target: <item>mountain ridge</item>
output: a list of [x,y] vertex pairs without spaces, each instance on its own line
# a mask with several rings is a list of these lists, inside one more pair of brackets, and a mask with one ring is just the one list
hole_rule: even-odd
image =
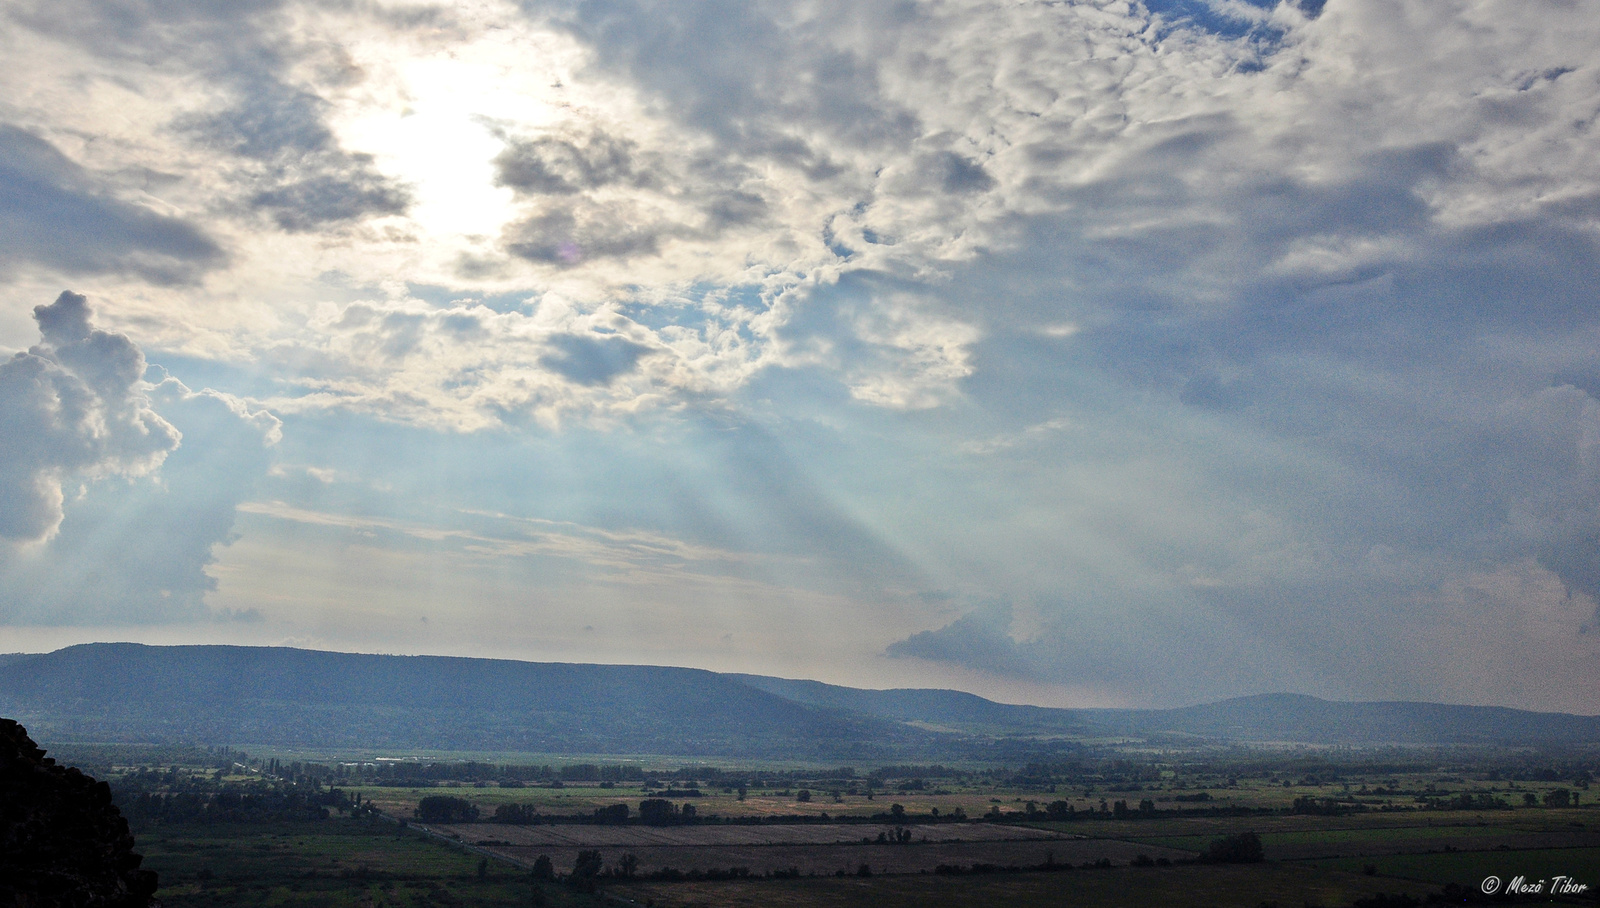
[[277,647],[201,646],[155,647],[138,644],[84,644],[0,665],[0,706],[39,731],[85,739],[255,743],[333,747],[363,746],[551,752],[767,755],[776,752],[806,757],[868,758],[882,753],[917,752],[933,740],[927,732],[868,716],[809,708],[702,669],[528,662],[460,657],[351,654]]
[[963,691],[909,688],[870,690],[804,680],[676,667],[543,662],[465,657],[356,654],[280,647],[182,646],[82,644],[43,654],[8,654],[0,659],[0,714],[13,715],[59,739],[514,751],[554,753],[622,753],[857,761],[980,758],[998,741],[1037,751],[1064,751],[1085,740],[1130,737],[1183,741],[1373,745],[1392,744],[1563,744],[1600,742],[1600,717],[1415,701],[1334,701],[1303,694],[1257,694],[1172,709],[1069,709],[1000,703]]

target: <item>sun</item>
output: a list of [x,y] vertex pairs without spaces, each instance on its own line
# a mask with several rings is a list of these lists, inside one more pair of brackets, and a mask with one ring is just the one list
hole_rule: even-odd
[[407,55],[390,45],[362,67],[368,73],[365,87],[340,103],[331,123],[343,148],[370,155],[377,169],[409,185],[413,198],[409,216],[427,240],[495,236],[517,213],[513,190],[496,184],[495,157],[503,150],[507,136],[543,132],[559,123],[564,102],[559,66],[542,66],[537,63],[560,61],[551,35],[493,34],[465,47]]

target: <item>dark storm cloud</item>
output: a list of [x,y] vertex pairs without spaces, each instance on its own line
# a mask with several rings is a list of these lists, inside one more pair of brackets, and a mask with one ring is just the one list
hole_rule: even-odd
[[0,125],[0,270],[10,270],[24,263],[34,263],[68,274],[112,273],[137,275],[162,284],[191,280],[200,272],[220,264],[223,258],[220,248],[201,229],[186,221],[158,214],[116,198],[105,180],[68,159],[53,145],[34,134],[10,125]]

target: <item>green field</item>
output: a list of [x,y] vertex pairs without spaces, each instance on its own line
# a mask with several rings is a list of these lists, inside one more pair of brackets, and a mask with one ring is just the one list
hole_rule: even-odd
[[[1395,763],[1334,765],[1316,757],[1147,757],[1028,768],[724,766],[638,760],[601,776],[596,766],[395,765],[355,759],[320,764],[228,752],[125,746],[86,749],[118,792],[167,908],[225,905],[351,908],[635,904],[660,908],[979,906],[1146,906],[1348,908],[1381,892],[1427,898],[1448,884],[1475,888],[1487,874],[1600,882],[1600,812],[1587,801],[1594,763],[1540,761],[1511,779],[1463,761],[1476,755],[1393,755]],[[1220,837],[1257,833],[1267,861],[1237,866],[1187,863]],[[535,883],[528,869],[542,855],[559,875],[574,873],[583,852],[600,851],[599,896],[560,882]],[[437,822],[441,841],[409,822],[423,797],[467,800],[479,818]],[[640,823],[640,803],[648,798],[695,806],[696,822],[660,827]],[[530,805],[545,822],[533,827],[490,824],[498,806]],[[1488,793],[1511,809],[1444,809],[1455,796]],[[1546,793],[1568,788],[1585,798],[1581,808],[1547,806]],[[620,804],[630,807],[626,823],[597,823],[596,810]],[[1013,826],[1050,830],[1067,838],[1042,844]],[[873,823],[887,833],[903,827],[917,839],[882,842]],[[1073,807],[1072,819],[1046,821],[1050,807]],[[1592,894],[1565,904],[1596,904]],[[952,826],[958,812],[974,822]]]
[[1494,875],[1505,881],[1520,875],[1532,880],[1550,879],[1558,875],[1565,875],[1594,887],[1600,884],[1600,848],[1571,848],[1481,853],[1466,852],[1394,855],[1366,858],[1325,859],[1306,863],[1332,869],[1358,871],[1372,865],[1379,875],[1441,884],[1452,882],[1476,886],[1485,876]]
[[[1421,899],[1446,882],[1475,887],[1484,876],[1550,878],[1560,873],[1590,884],[1600,879],[1600,847],[1439,853],[1428,835],[1451,835],[1462,829],[1435,814],[1436,825],[1294,830],[1263,835],[1267,843],[1371,842],[1404,844],[1418,853],[1239,865],[1118,866],[1047,873],[920,874],[689,882],[602,881],[601,892],[664,908],[756,908],[762,906],[893,908],[900,906],[1084,906],[1184,905],[1199,908],[1256,908],[1263,904],[1343,908],[1373,894],[1407,892]],[[159,894],[169,908],[216,905],[363,908],[457,905],[463,906],[594,905],[596,898],[555,883],[535,884],[525,871],[385,821],[334,818],[321,822],[159,826],[138,832],[139,849],[163,881]],[[1520,817],[1521,822],[1496,832],[1545,829],[1561,818]],[[1206,835],[1146,837],[1149,843],[1171,841],[1203,848]],[[1146,822],[1151,827],[1182,826],[1193,821],[1157,819]],[[1301,821],[1347,822],[1352,818],[1280,818]],[[578,834],[586,827],[560,827]]]
[[318,823],[255,825],[194,825],[149,829],[137,835],[138,848],[145,856],[144,868],[155,870],[161,879],[158,895],[167,908],[184,908],[219,905],[283,908],[402,908],[457,905],[490,908],[505,906],[592,904],[592,899],[547,883],[539,903],[527,873],[490,861],[479,874],[480,857],[385,823],[334,820]]
[[946,908],[1055,908],[1125,908],[1129,906],[1181,906],[1185,908],[1260,908],[1262,904],[1299,907],[1342,908],[1365,896],[1406,891],[1420,897],[1434,887],[1337,870],[1297,865],[1270,864],[1245,866],[1197,866],[1158,868],[1119,868],[1052,873],[1030,873],[951,877],[924,875],[853,879],[824,878],[787,881],[618,885],[612,890],[642,904],[654,903],[657,908],[923,908],[930,905]]
[[[1446,838],[1474,838],[1515,837],[1524,831],[1506,827],[1440,824],[1435,826],[1383,826],[1350,829],[1306,830],[1290,832],[1268,832],[1261,834],[1262,843],[1270,854],[1275,847],[1289,845],[1328,845],[1349,844],[1354,845],[1436,841]],[[1131,836],[1132,841],[1194,851],[1203,850],[1214,834],[1171,836]]]

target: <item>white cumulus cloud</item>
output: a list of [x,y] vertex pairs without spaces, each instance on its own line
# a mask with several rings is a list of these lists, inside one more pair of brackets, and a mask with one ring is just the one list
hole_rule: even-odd
[[67,291],[52,304],[33,309],[42,337],[40,343],[0,364],[0,502],[0,537],[15,542],[39,542],[55,534],[63,517],[63,484],[117,475],[138,476],[152,471],[180,444],[181,433],[151,408],[144,379],[144,355],[126,336],[93,329],[86,297]]

